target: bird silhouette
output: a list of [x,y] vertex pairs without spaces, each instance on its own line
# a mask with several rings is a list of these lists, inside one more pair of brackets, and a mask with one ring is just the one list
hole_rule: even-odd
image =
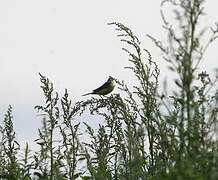
[[89,93],[82,95],[83,96],[89,95],[91,94],[102,95],[106,95],[113,91],[114,87],[115,87],[114,78],[110,76],[109,76],[108,80],[103,85]]

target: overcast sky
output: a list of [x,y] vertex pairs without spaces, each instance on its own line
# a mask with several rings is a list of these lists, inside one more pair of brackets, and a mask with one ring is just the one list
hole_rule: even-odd
[[[122,68],[128,64],[126,54],[121,50],[122,44],[116,36],[116,32],[113,27],[108,26],[107,23],[116,21],[120,22],[129,27],[138,35],[145,48],[151,51],[153,57],[162,68],[165,62],[160,57],[159,52],[145,35],[150,34],[158,38],[164,38],[165,34],[161,28],[160,7],[160,0],[112,0],[108,1],[100,0],[16,0],[5,1],[1,0],[0,5],[0,80],[1,85],[0,94],[0,118],[3,119],[3,115],[6,111],[10,103],[13,107],[14,122],[18,138],[21,142],[32,141],[37,138],[37,129],[41,126],[39,117],[33,107],[43,102],[42,92],[40,87],[38,72],[40,72],[48,77],[53,82],[56,89],[62,94],[67,87],[73,100],[77,101],[81,99],[81,95],[88,92],[102,84],[110,75],[122,80],[129,80],[130,73]],[[211,25],[218,20],[218,15],[217,10],[218,2],[210,0],[208,0],[206,7],[207,15],[204,20],[205,25]],[[217,52],[217,42],[210,49],[205,68],[211,69],[217,62],[215,53]]]

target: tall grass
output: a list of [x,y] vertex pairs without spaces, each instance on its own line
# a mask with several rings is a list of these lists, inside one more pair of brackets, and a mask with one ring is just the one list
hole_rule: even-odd
[[[217,77],[213,78],[205,71],[200,71],[200,63],[208,47],[217,37],[218,27],[210,29],[206,31],[199,28],[200,17],[204,14],[203,9],[204,0],[180,1],[167,0],[162,2],[162,6],[168,3],[176,9],[175,13],[178,24],[177,29],[169,22],[162,11],[162,16],[165,30],[168,35],[168,43],[164,44],[152,36],[147,35],[161,50],[170,70],[175,73],[175,89],[167,94],[167,85],[162,93],[160,89],[159,77],[161,73],[149,50],[142,48],[140,41],[129,28],[120,23],[109,23],[110,26],[115,27],[124,46],[123,50],[129,57],[130,66],[126,67],[136,79],[134,86],[127,85],[124,81],[115,80],[120,93],[110,95],[104,98],[94,97],[85,101],[81,101],[74,103],[69,99],[67,89],[62,96],[55,90],[52,82],[40,73],[41,88],[44,93],[45,101],[43,105],[38,105],[34,108],[41,114],[43,119],[42,127],[38,129],[38,138],[34,141],[41,147],[34,152],[30,151],[27,143],[22,156],[17,155],[20,149],[13,126],[12,107],[9,107],[0,130],[1,135],[0,148],[0,179],[42,179],[57,180],[72,179],[94,179],[99,180],[122,179],[129,180],[138,179],[185,180],[189,179],[204,180],[218,180],[218,145],[216,137],[216,131],[218,106]],[[95,117],[99,116],[105,121],[96,127],[92,127],[89,123],[83,123],[86,128],[86,135],[90,139],[85,141],[81,136],[81,123],[76,123],[79,116],[84,116],[84,112],[88,112]],[[211,35],[208,39],[208,43],[202,45],[201,38],[210,30]]]

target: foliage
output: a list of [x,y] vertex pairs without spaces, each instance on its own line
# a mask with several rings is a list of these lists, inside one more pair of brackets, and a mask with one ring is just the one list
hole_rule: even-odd
[[[69,99],[69,94],[66,89],[62,98],[54,89],[53,85],[48,78],[40,74],[41,87],[45,98],[45,105],[36,105],[35,109],[40,112],[43,118],[42,127],[38,129],[39,136],[35,141],[39,146],[39,150],[31,152],[27,143],[21,157],[19,157],[20,147],[13,127],[12,114],[12,106],[9,107],[0,130],[1,137],[0,146],[0,179],[20,179],[24,180],[33,179],[48,179],[52,180],[77,179],[94,179],[98,180],[123,179],[127,180],[138,179],[164,179],[168,180],[193,179],[200,180],[209,179],[213,180],[218,179],[218,146],[216,132],[218,106],[218,94],[216,86],[217,77],[213,78],[205,71],[199,71],[201,62],[208,47],[217,37],[218,27],[205,30],[199,30],[200,17],[204,14],[203,9],[204,0],[194,0],[190,1],[178,0],[166,0],[162,2],[162,8],[167,2],[174,7],[178,27],[174,27],[167,19],[162,10],[163,25],[168,35],[168,43],[164,44],[152,36],[147,35],[163,53],[163,57],[169,65],[169,69],[176,74],[174,84],[176,88],[168,93],[166,85],[164,92],[160,91],[159,82],[160,70],[147,49],[143,49],[139,40],[129,28],[120,23],[109,23],[110,26],[116,27],[119,37],[124,44],[123,50],[127,53],[131,65],[125,68],[132,72],[137,82],[132,88],[123,81],[115,80],[120,93],[104,97],[93,97],[87,100],[74,103]],[[81,124],[75,120],[80,116],[88,113],[104,121],[94,128],[88,123],[83,123],[87,131],[82,135]],[[205,45],[201,40],[211,29],[211,35]],[[81,138],[85,135],[88,139]]]

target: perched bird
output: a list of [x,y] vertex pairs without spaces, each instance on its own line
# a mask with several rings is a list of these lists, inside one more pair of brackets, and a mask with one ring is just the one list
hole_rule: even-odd
[[94,90],[90,93],[88,93],[81,96],[91,95],[90,94],[102,95],[106,95],[113,91],[114,87],[115,87],[114,78],[110,76],[109,76],[108,80],[103,85],[98,88]]

